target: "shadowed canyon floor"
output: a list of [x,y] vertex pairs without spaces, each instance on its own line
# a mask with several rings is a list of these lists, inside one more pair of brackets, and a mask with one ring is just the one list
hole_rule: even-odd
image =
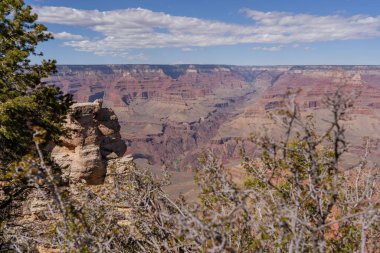
[[200,65],[110,65],[76,66],[59,66],[58,73],[45,80],[50,84],[58,86],[65,92],[73,94],[76,101],[85,102],[103,99],[105,107],[112,107],[119,119],[121,136],[127,142],[127,154],[131,154],[138,163],[151,167],[157,173],[164,164],[173,170],[173,185],[168,189],[170,193],[187,192],[190,196],[193,188],[192,170],[197,164],[197,158],[202,151],[208,149],[213,151],[224,163],[236,164],[240,157],[239,150],[243,147],[249,152],[254,152],[254,146],[248,139],[250,134],[267,132],[276,137],[280,131],[273,127],[273,123],[268,117],[268,113],[283,107],[288,90],[299,91],[297,101],[305,115],[311,113],[315,116],[319,128],[323,128],[323,119],[329,119],[329,114],[322,102],[324,96],[332,94],[339,86],[348,93],[360,93],[350,118],[347,122],[347,138],[352,144],[346,161],[351,162],[361,151],[362,137],[367,136],[372,139],[372,160],[376,160],[380,152],[380,66],[275,66],[271,67]]

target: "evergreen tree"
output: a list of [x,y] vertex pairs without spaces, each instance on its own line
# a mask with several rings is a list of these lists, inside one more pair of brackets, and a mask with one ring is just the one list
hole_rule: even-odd
[[44,134],[45,145],[56,142],[64,132],[63,125],[65,117],[73,100],[70,95],[64,95],[58,88],[46,85],[42,79],[55,72],[56,68],[54,60],[44,60],[39,64],[33,64],[30,59],[31,55],[35,57],[44,55],[36,49],[38,44],[53,38],[44,25],[36,23],[37,15],[32,12],[32,8],[25,4],[23,0],[0,0],[0,7],[0,170],[0,180],[3,184],[2,190],[7,197],[0,199],[0,208],[2,209],[8,206],[17,195],[21,195],[26,186],[25,172],[14,170],[12,165],[27,155],[36,157],[36,153],[33,136],[37,129]]
[[40,80],[56,71],[55,60],[43,60],[41,64],[31,64],[30,56],[42,56],[42,53],[36,51],[37,44],[52,38],[51,34],[46,32],[47,28],[43,25],[36,23],[37,15],[32,13],[30,6],[26,6],[22,0],[1,0],[0,5],[0,160],[3,165],[13,161],[31,152],[33,145],[33,128],[38,127],[46,129],[46,141],[56,141],[62,133],[62,123],[71,103],[71,96],[63,95],[58,88],[46,85]]

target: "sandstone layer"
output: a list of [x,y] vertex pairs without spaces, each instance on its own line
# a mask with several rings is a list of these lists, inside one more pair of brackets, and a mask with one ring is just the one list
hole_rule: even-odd
[[96,100],[95,102],[79,103],[73,105],[66,126],[69,129],[70,137],[62,139],[63,145],[54,147],[52,154],[53,159],[63,168],[63,178],[73,182],[83,181],[88,184],[102,184],[107,172],[107,167],[108,161],[122,156],[125,152],[126,148],[125,141],[121,139],[120,132],[120,127],[117,117],[111,108],[102,108],[102,100]]

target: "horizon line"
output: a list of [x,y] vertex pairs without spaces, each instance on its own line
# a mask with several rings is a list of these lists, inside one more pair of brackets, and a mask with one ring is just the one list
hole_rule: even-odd
[[281,67],[308,66],[348,66],[346,67],[355,66],[364,66],[362,67],[371,66],[380,67],[380,63],[378,64],[277,64],[269,65],[271,64],[256,65],[244,64],[240,65],[236,64],[229,64],[199,63],[194,63],[166,64],[144,63],[107,63],[85,64],[87,63],[79,64],[58,64],[58,63],[55,65],[60,66],[102,66],[106,65],[107,66],[140,65],[144,65],[167,66],[186,66],[190,65],[199,66],[231,66],[254,67]]

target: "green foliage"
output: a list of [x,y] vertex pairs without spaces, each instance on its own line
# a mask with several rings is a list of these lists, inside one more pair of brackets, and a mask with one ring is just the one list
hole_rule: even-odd
[[[340,164],[341,155],[346,151],[343,122],[351,101],[338,93],[326,102],[333,115],[329,128],[321,135],[317,134],[312,117],[302,118],[296,105],[288,110],[279,111],[279,116],[287,118],[285,140],[277,141],[266,136],[256,143],[261,156],[257,157],[245,157],[242,166],[247,174],[247,180],[240,186],[233,181],[229,171],[210,154],[205,154],[200,160],[202,165],[197,174],[196,180],[200,189],[199,202],[187,204],[182,197],[176,201],[171,200],[162,189],[168,184],[167,174],[162,180],[156,180],[149,170],[137,169],[133,162],[109,168],[106,185],[92,188],[83,187],[79,184],[67,187],[61,186],[57,168],[47,160],[43,153],[47,145],[57,141],[60,136],[65,133],[62,124],[71,104],[71,97],[63,94],[56,88],[44,84],[41,80],[55,71],[55,61],[44,61],[40,64],[31,64],[29,57],[43,55],[35,51],[38,44],[52,38],[43,25],[36,23],[37,17],[22,0],[0,0],[0,172],[1,193],[6,196],[0,200],[0,250],[17,249],[24,252],[39,244],[65,252],[351,252],[374,252],[378,249],[380,222],[378,187],[380,178],[378,171],[365,168],[364,163],[346,172]],[[30,231],[18,223],[12,227],[10,218],[14,200],[21,200],[29,188],[35,199],[43,199],[46,210],[41,212],[44,219],[36,221]]]
[[[23,199],[28,191],[30,175],[39,172],[35,160],[38,156],[34,140],[35,131],[44,132],[43,136],[36,136],[39,143],[46,143],[42,147],[42,152],[46,153],[46,146],[53,143],[57,142],[60,136],[65,133],[63,126],[65,117],[72,103],[71,95],[65,95],[57,88],[44,84],[42,79],[55,72],[56,68],[54,60],[44,60],[39,64],[32,64],[30,58],[43,55],[35,49],[39,43],[49,40],[52,36],[44,25],[36,23],[37,15],[32,13],[30,6],[26,6],[22,0],[0,0],[0,7],[0,182],[3,186],[0,190],[0,226],[4,225],[7,220],[12,220],[13,209],[18,208],[14,201]],[[4,244],[3,237],[0,232],[0,245]],[[39,183],[44,184],[43,179],[37,179]]]
[[[88,187],[79,183],[61,187],[53,175],[53,167],[45,164],[42,154],[39,161],[32,157],[15,164],[14,169],[24,173],[34,186],[32,196],[37,201],[42,196],[46,204],[45,209],[34,213],[38,218],[33,221],[33,229],[27,230],[22,226],[4,227],[6,238],[12,243],[11,248],[18,247],[21,251],[43,245],[51,249],[58,249],[63,252],[277,252],[376,252],[379,239],[380,220],[378,187],[380,178],[377,168],[366,168],[364,162],[349,170],[339,166],[340,156],[345,149],[341,118],[337,118],[327,130],[327,134],[317,135],[313,124],[293,113],[288,113],[300,127],[295,130],[291,124],[283,141],[266,136],[257,140],[257,156],[251,157],[245,156],[241,166],[246,172],[247,180],[242,182],[232,176],[229,169],[225,168],[209,151],[200,158],[201,167],[197,170],[196,181],[199,187],[199,200],[194,203],[187,203],[183,197],[173,202],[162,189],[169,184],[168,172],[164,170],[162,179],[156,178],[149,169],[137,168],[133,162],[118,160],[110,162],[104,185]],[[34,128],[37,152],[47,133],[40,128]],[[41,233],[38,229],[39,224],[47,232]]]
[[37,52],[36,48],[39,43],[51,39],[52,35],[47,33],[44,25],[36,23],[37,15],[31,13],[31,6],[25,6],[22,0],[2,0],[0,4],[0,161],[3,166],[33,151],[33,128],[38,126],[46,130],[46,142],[57,141],[59,136],[63,134],[62,123],[71,103],[71,97],[60,92],[58,88],[45,85],[41,80],[56,71],[55,60],[43,60],[41,64],[32,64],[29,56],[42,56],[42,53]]

